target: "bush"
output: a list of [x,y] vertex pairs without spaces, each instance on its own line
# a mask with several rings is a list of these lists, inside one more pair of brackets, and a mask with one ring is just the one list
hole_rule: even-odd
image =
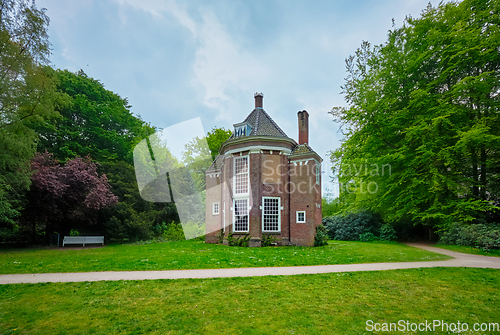
[[233,237],[233,233],[229,233],[227,238],[229,247],[230,246],[233,246],[248,247],[248,244],[250,239],[250,235],[248,234],[245,235],[241,237]]
[[344,216],[339,215],[327,217],[323,219],[323,224],[326,228],[329,237],[334,240],[339,240],[352,241],[359,240],[361,234],[371,233],[377,237],[380,233],[380,229],[382,221],[379,215],[366,211],[355,213],[350,213]]
[[443,233],[439,241],[440,244],[446,244],[466,246],[470,246],[475,248],[479,248],[485,251],[489,251],[491,249],[500,249],[500,229],[497,225],[475,224],[468,225],[456,223],[451,226],[449,230]]
[[314,243],[314,246],[323,246],[328,244],[328,237],[327,232],[325,227],[321,224],[316,227],[316,231]]
[[359,240],[363,242],[370,242],[379,240],[379,238],[372,233],[370,232],[366,232],[368,233],[360,234],[359,236]]
[[277,241],[277,237],[273,235],[268,234],[264,234],[262,235],[261,246],[264,247],[271,246],[272,243],[276,243]]
[[383,224],[380,229],[379,240],[384,241],[390,241],[395,240],[397,236],[396,233],[395,229],[389,224]]
[[179,224],[172,222],[172,223],[168,225],[166,230],[163,232],[162,236],[165,240],[170,241],[181,241],[185,240],[185,236],[184,234],[183,227]]

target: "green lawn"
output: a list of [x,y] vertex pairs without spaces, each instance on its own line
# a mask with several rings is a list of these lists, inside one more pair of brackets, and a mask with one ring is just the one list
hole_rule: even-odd
[[445,245],[437,244],[432,246],[437,247],[463,253],[490,256],[500,257],[500,250],[491,250],[488,252],[482,250],[477,248],[464,246],[452,245]]
[[[464,268],[431,268],[419,269],[309,275],[206,279],[30,284],[0,285],[0,334],[186,334],[373,334],[366,330],[366,321],[396,323],[400,320],[411,323],[439,320],[449,323],[467,322],[471,328],[474,323],[499,322],[500,290],[500,270]],[[391,332],[398,335],[404,332]],[[499,332],[480,332],[490,334]]]
[[154,243],[139,245],[119,245],[77,250],[69,248],[49,249],[40,249],[0,252],[0,274],[68,272],[151,270],[195,269],[216,268],[263,267],[339,264],[444,260],[451,257],[396,243],[330,241],[328,246],[320,247],[273,247],[257,248],[229,247],[221,245],[207,244],[200,241],[185,241],[181,242]]

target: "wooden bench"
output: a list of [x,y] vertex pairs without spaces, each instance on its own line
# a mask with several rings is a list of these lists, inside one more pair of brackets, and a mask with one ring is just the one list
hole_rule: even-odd
[[63,245],[63,247],[68,244],[81,244],[85,247],[86,244],[100,244],[104,245],[104,236],[64,236],[62,247]]

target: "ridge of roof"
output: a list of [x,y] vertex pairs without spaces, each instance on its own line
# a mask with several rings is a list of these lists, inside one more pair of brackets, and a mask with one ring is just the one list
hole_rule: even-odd
[[[286,134],[276,123],[263,108],[255,108],[245,119],[242,123],[248,123],[252,127],[252,131],[246,136],[263,136],[282,137],[289,138]],[[235,139],[234,132],[229,139]]]

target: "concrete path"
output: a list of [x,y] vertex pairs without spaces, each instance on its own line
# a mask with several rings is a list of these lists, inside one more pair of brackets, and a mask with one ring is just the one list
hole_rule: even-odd
[[342,265],[329,265],[286,267],[242,268],[216,269],[186,270],[152,271],[120,271],[68,273],[19,274],[5,275],[0,275],[0,284],[54,282],[79,282],[112,280],[110,281],[125,280],[168,279],[241,277],[280,275],[314,274],[325,273],[367,271],[438,267],[468,267],[500,269],[500,257],[494,257],[465,254],[422,244],[408,243],[408,245],[454,257],[454,259],[442,261],[416,262],[381,263],[350,264]]

